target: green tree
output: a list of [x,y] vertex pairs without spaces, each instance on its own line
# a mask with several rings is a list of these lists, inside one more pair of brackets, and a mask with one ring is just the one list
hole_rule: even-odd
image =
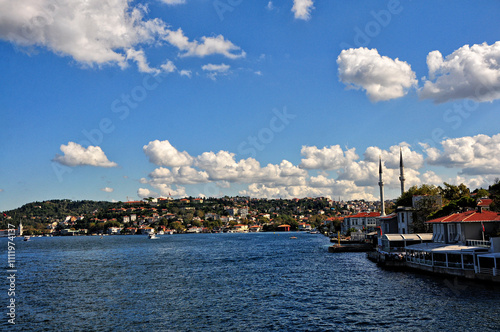
[[457,186],[444,182],[444,188],[439,187],[442,197],[448,201],[456,201],[464,197],[469,197],[470,195],[470,190],[462,183],[458,186]]
[[437,186],[424,184],[419,187],[417,186],[413,186],[403,193],[396,201],[396,206],[400,206],[411,207],[412,203],[413,196],[424,195],[440,195],[440,188],[436,187]]
[[489,208],[493,211],[495,211],[500,212],[500,181],[497,177],[494,184],[489,187],[490,197],[493,201]]

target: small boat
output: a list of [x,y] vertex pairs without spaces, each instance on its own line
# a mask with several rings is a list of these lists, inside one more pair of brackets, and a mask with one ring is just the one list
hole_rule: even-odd
[[297,237],[293,236],[291,236],[290,239],[297,239]]
[[157,239],[158,238],[155,233],[150,233],[152,234],[149,234],[148,238],[151,239]]
[[30,241],[30,236],[24,236],[23,241]]
[[160,235],[164,235],[164,231],[162,230],[160,230],[160,232],[159,230],[157,234]]

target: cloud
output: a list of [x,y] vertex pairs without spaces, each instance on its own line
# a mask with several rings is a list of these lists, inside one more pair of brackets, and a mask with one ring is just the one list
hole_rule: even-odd
[[126,60],[130,59],[136,62],[138,67],[138,69],[140,72],[152,74],[159,74],[160,70],[155,68],[151,68],[148,63],[147,61],[143,50],[139,50],[129,49],[126,52]]
[[202,66],[202,70],[207,71],[214,71],[219,72],[221,73],[226,72],[229,70],[230,66],[223,63],[219,65],[211,64],[209,64]]
[[181,76],[185,76],[189,78],[191,78],[192,74],[193,73],[189,70],[182,70],[179,72]]
[[4,189],[0,189],[0,192],[4,192]]
[[153,183],[176,184],[174,183],[183,184],[187,184],[204,183],[208,182],[208,174],[202,171],[198,171],[190,166],[184,166],[180,167],[173,167],[172,170],[165,168],[161,167],[156,169],[148,175]]
[[114,189],[109,187],[104,187],[106,188],[102,188],[101,191],[105,192],[110,193],[114,191]]
[[500,175],[500,134],[491,136],[484,135],[468,136],[457,138],[451,138],[441,141],[442,151],[435,147],[431,147],[427,145],[423,145],[424,149],[427,154],[427,164],[442,166],[450,168],[461,168],[461,174],[466,175]]
[[[222,190],[237,189],[239,194],[255,197],[286,198],[313,196],[336,197],[340,196],[344,199],[359,199],[374,200],[378,198],[379,158],[382,158],[383,176],[387,197],[395,197],[400,194],[399,166],[400,148],[404,157],[406,188],[424,183],[440,185],[443,179],[449,182],[458,180],[453,178],[449,180],[433,171],[426,169],[420,172],[427,164],[461,168],[460,178],[464,183],[488,185],[500,172],[500,134],[491,137],[484,135],[442,141],[442,150],[424,145],[424,154],[414,151],[409,144],[402,142],[385,149],[375,146],[368,146],[360,158],[354,148],[344,150],[338,145],[323,147],[303,146],[300,152],[303,157],[299,165],[283,159],[280,163],[261,165],[255,158],[237,159],[235,154],[228,151],[205,152],[193,158],[186,152],[180,152],[167,141],[154,141],[149,144],[151,150],[145,149],[145,153],[151,155],[149,160],[161,166],[153,170],[147,178],[143,178],[140,182],[149,185],[162,195],[186,196],[186,188],[178,185],[195,186],[203,184],[206,196],[223,195]],[[164,160],[170,160],[170,165]],[[468,151],[472,147],[474,151]]]
[[53,160],[63,165],[68,166],[81,166],[110,167],[114,167],[119,166],[114,162],[110,162],[100,147],[96,146],[89,146],[87,149],[78,144],[73,142],[68,142],[68,145],[61,145],[60,148],[64,155],[57,154]]
[[0,2],[0,38],[7,40],[21,46],[44,46],[57,54],[71,56],[77,61],[91,66],[95,64],[100,65],[113,63],[125,68],[126,64],[126,55],[120,50],[128,50],[141,43],[150,43],[154,38],[154,31],[158,29],[162,22],[158,20],[144,20],[146,8],[142,6],[129,7],[129,1],[78,1],[60,0],[55,2],[46,0],[25,0],[22,4],[5,1]]
[[162,2],[168,5],[174,5],[185,4],[186,2],[186,0],[159,0]]
[[[133,5],[131,1],[123,0],[106,1],[94,0],[87,1],[81,0],[25,0],[21,2],[0,1],[0,39],[6,40],[22,48],[30,48],[43,47],[60,56],[69,56],[82,65],[91,67],[109,65],[117,65],[123,69],[129,65],[129,61],[135,62],[140,72],[155,74],[170,67],[155,68],[150,66],[142,46],[161,45],[162,40],[182,51],[181,56],[193,56],[202,57],[215,54],[219,54],[231,59],[245,57],[245,52],[221,35],[214,37],[201,36],[201,42],[189,40],[180,29],[172,30],[159,18],[147,19],[148,7],[142,4]],[[164,0],[168,4],[179,4],[185,2],[178,0]]]
[[305,157],[301,162],[300,167],[307,169],[311,169],[332,170],[341,168],[350,162],[359,158],[359,157],[355,152],[354,148],[344,152],[339,145],[334,145],[336,146],[324,147],[321,150],[314,146],[303,146],[301,150],[301,155]]
[[[159,67],[165,72],[170,73],[175,71],[176,70],[176,66],[174,65],[172,61],[168,60],[167,61]],[[182,70],[180,74],[182,75]]]
[[375,146],[371,146],[367,148],[364,154],[364,160],[373,162],[378,163],[379,157],[384,161],[386,167],[394,169],[399,169],[400,165],[400,150],[401,150],[403,157],[404,164],[405,168],[418,169],[423,168],[424,160],[424,156],[416,151],[412,151],[409,145],[403,142],[400,146],[396,145],[390,147],[389,150],[383,150]]
[[343,50],[337,58],[339,80],[346,85],[348,89],[365,90],[367,95],[372,102],[384,101],[405,96],[410,88],[417,86],[416,76],[409,64],[398,59],[394,60],[386,56],[381,56],[376,49],[360,48],[352,49]]
[[231,59],[243,58],[247,55],[242,49],[220,35],[213,37],[208,37],[204,36],[201,38],[202,42],[194,41],[189,41],[188,37],[185,36],[181,28],[174,30],[165,29],[162,37],[163,39],[183,52],[179,54],[182,57],[187,57],[191,56],[202,57],[215,54],[219,54]]
[[146,155],[149,159],[149,161],[157,165],[162,166],[173,167],[188,166],[193,163],[193,158],[186,152],[179,152],[176,148],[172,146],[168,140],[162,141],[156,140],[148,143],[148,145],[143,146],[143,150]]
[[432,185],[436,185],[437,186],[442,184],[443,182],[442,178],[432,171],[426,171],[422,176],[422,182],[426,184]]
[[264,184],[258,184],[256,183],[249,185],[247,189],[239,191],[239,194],[245,196],[269,198],[269,199],[286,198],[317,197],[331,197],[335,194],[342,193],[344,198],[348,197],[348,199],[363,199],[372,201],[377,199],[373,194],[366,192],[365,188],[359,188],[352,183],[342,182],[335,188],[317,188],[310,186],[272,186]]
[[229,72],[230,66],[223,63],[219,65],[211,64],[209,64],[202,66],[202,70],[210,72],[206,75],[213,80],[216,80],[217,76],[223,74],[221,75],[225,75]]
[[151,197],[156,198],[160,196],[159,194],[146,188],[139,188],[137,192],[138,197],[142,198],[146,198]]
[[425,80],[423,88],[419,92],[420,99],[432,99],[436,104],[458,99],[471,99],[478,102],[492,101],[500,98],[500,40],[490,46],[487,43],[471,45],[465,45],[444,58],[440,52],[436,50],[429,53],[427,57],[427,64],[429,71],[429,79]]
[[175,197],[187,197],[186,192],[184,187],[176,186],[176,189],[169,185],[160,183],[155,184],[151,184],[152,187],[159,191],[159,194],[146,188],[139,188],[138,193],[139,197],[170,197],[170,196]]
[[309,20],[311,16],[310,15],[312,9],[314,9],[313,2],[312,0],[294,0],[294,3],[292,8],[292,12],[294,12],[294,15],[296,19]]

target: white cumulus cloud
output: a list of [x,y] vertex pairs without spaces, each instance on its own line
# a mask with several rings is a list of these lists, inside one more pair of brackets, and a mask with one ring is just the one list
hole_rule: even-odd
[[117,163],[109,161],[108,159],[100,147],[96,146],[90,146],[86,148],[83,147],[79,144],[69,141],[67,145],[62,144],[59,149],[65,154],[63,155],[56,154],[54,161],[67,166],[86,166],[84,165],[99,167],[114,167],[118,166]]
[[157,165],[162,166],[173,167],[188,166],[192,164],[193,158],[186,152],[179,152],[176,148],[172,146],[168,140],[160,141],[156,140],[148,143],[148,145],[143,146],[143,150],[146,155],[149,159],[149,161]]
[[109,187],[104,187],[106,188],[102,188],[101,191],[110,193],[114,191],[114,189]]
[[350,89],[360,89],[365,90],[367,95],[372,102],[384,101],[405,96],[410,88],[417,86],[416,76],[409,64],[396,58],[395,60],[385,56],[381,56],[376,49],[360,48],[352,49],[343,50],[337,58],[339,80],[346,85]]
[[239,47],[233,44],[231,41],[227,40],[221,35],[214,37],[209,37],[203,36],[201,39],[201,43],[197,41],[189,41],[189,38],[185,36],[181,28],[176,29],[178,30],[173,30],[165,29],[162,38],[183,52],[179,54],[182,57],[194,56],[199,57],[204,57],[209,55],[218,54],[222,55],[230,59],[244,58],[247,54]]
[[185,4],[186,2],[186,0],[162,0],[160,1],[168,5],[174,5]]
[[424,82],[424,87],[418,92],[421,99],[432,99],[436,104],[458,99],[471,99],[479,102],[492,101],[500,98],[500,40],[495,43],[489,46],[487,43],[463,46],[444,58],[442,54],[437,50],[429,53],[427,57],[427,63],[429,71],[429,79]]
[[305,157],[301,161],[300,167],[307,169],[312,169],[333,170],[341,168],[345,166],[350,162],[359,158],[359,157],[356,153],[354,148],[347,150],[344,152],[339,145],[334,145],[336,146],[324,147],[320,149],[314,146],[303,146],[301,150],[301,155]]
[[[136,62],[139,72],[156,74],[164,70],[170,73],[171,66],[156,68],[150,67],[143,46],[160,45],[163,40],[181,51],[181,56],[192,56],[203,57],[216,54],[232,59],[244,57],[245,52],[221,35],[213,37],[202,36],[200,41],[190,41],[183,33],[181,28],[172,31],[164,21],[158,18],[146,19],[149,10],[147,6],[142,4],[135,4],[129,0],[24,0],[22,1],[0,1],[0,39],[6,40],[22,47],[44,47],[58,55],[69,56],[79,63],[88,66],[118,65],[122,68],[128,67],[130,61]],[[163,0],[168,4],[181,4],[184,0]]]
[[202,66],[202,70],[207,71],[228,72],[227,71],[229,70],[230,66],[223,63],[218,65],[213,64],[209,64]]
[[[294,0],[293,2],[292,13],[293,11],[295,19],[309,20],[311,16],[311,12],[314,8],[314,4],[312,0]],[[268,6],[269,8],[269,3]]]
[[139,188],[137,192],[138,197],[142,198],[146,198],[151,197],[156,198],[160,196],[159,194],[146,188]]
[[441,142],[442,151],[436,147],[424,146],[427,157],[426,161],[432,165],[444,166],[450,168],[461,168],[461,173],[469,175],[500,175],[500,134],[491,136],[485,135],[467,136],[463,137],[446,139]]

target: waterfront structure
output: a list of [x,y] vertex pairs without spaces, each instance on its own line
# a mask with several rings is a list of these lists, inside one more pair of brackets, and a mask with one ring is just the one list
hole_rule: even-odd
[[290,225],[282,224],[284,225],[280,225],[277,227],[277,231],[283,231],[287,232],[290,231],[291,227]]
[[480,207],[477,210],[457,213],[425,222],[433,226],[433,243],[422,244],[406,246],[405,251],[406,266],[408,267],[440,274],[444,274],[491,281],[500,282],[500,237],[495,237],[500,225],[500,213],[491,211],[484,211]]
[[380,229],[382,234],[393,234],[398,233],[398,218],[396,213],[395,212],[388,215],[379,217],[379,223]]
[[368,232],[372,231],[376,228],[377,224],[377,219],[382,215],[378,212],[362,212],[357,214],[351,215],[344,218],[341,225],[341,232],[346,233],[349,229],[353,229],[357,230],[362,231],[364,230]]
[[413,213],[414,209],[411,207],[397,207],[396,211],[397,217],[397,232],[400,234],[407,234],[414,233],[411,231],[413,224]]
[[254,225],[249,227],[249,232],[260,232],[262,228],[262,227],[258,225]]
[[232,228],[233,231],[236,232],[242,233],[250,231],[248,225],[240,224],[236,224],[238,225],[234,225]]
[[298,228],[299,231],[311,231],[312,228],[310,224],[304,223],[299,223]]
[[379,244],[379,252],[383,254],[403,254],[408,246],[417,244],[428,243],[432,242],[433,237],[433,233],[423,233],[421,234],[383,234],[380,239]]

